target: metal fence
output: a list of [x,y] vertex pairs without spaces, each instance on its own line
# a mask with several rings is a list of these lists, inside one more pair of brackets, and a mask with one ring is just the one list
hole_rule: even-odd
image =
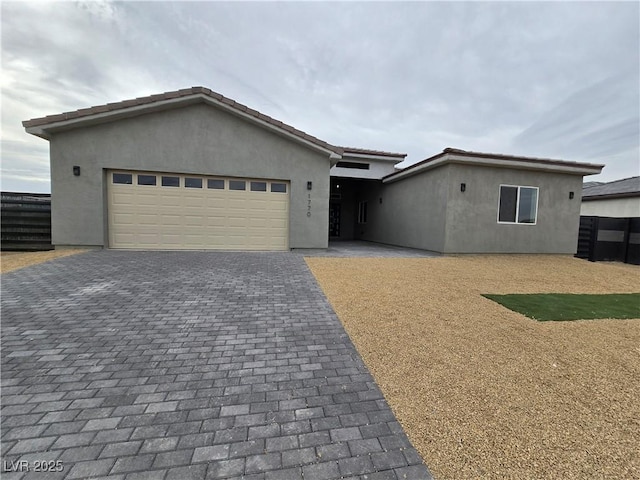
[[1,216],[0,233],[0,246],[3,251],[20,251],[49,250],[53,249],[51,242],[51,194],[18,193],[10,192],[0,192],[1,198],[0,212]]
[[636,265],[640,265],[640,217],[621,218],[586,216],[581,216],[577,251],[576,256],[591,261],[618,261]]

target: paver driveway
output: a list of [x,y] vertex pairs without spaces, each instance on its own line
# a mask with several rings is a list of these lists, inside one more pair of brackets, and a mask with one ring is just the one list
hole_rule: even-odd
[[[2,479],[110,477],[120,479],[318,479],[343,478],[419,480],[431,476],[403,432],[300,255],[289,253],[152,252],[96,251],[19,270],[2,276]],[[64,468],[62,472],[36,473],[43,461],[46,469]]]

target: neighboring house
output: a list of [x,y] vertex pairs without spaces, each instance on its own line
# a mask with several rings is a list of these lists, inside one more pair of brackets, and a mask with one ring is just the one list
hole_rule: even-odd
[[603,165],[471,152],[450,149],[400,171],[395,166],[406,154],[334,146],[200,86],[187,89],[24,121],[26,131],[50,141],[52,204],[52,241],[55,246],[89,246],[114,248],[276,250],[295,248],[327,248],[329,239],[359,239],[448,253],[576,253],[583,176],[600,173]]
[[589,185],[585,182],[582,192],[581,216],[590,216],[622,218],[640,217],[640,176],[605,183],[601,183],[594,185]]

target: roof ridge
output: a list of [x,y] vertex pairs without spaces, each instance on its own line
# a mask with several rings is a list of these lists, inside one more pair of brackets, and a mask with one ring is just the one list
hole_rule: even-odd
[[640,176],[634,176],[584,187],[582,191],[582,196],[594,198],[596,197],[615,196],[623,195],[628,196],[635,196],[640,193]]
[[342,148],[331,144],[283,122],[262,113],[208,88],[201,86],[195,86],[188,88],[124,100],[75,110],[47,116],[29,119],[22,122],[24,128],[43,126],[48,124],[83,118],[98,114],[120,111],[129,108],[196,95],[204,95],[237,111],[280,129],[315,145],[338,154],[342,154]]
[[[614,180],[607,182],[602,182],[601,185],[608,185],[620,182],[636,179],[640,179],[640,176],[630,176],[632,177],[628,177],[620,179]],[[592,187],[588,187],[586,188],[590,188]]]

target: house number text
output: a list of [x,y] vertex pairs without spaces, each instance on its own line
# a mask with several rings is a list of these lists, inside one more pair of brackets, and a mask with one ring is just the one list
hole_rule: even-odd
[[310,217],[311,215],[311,195],[312,194],[308,193],[308,204],[307,213],[307,217]]

